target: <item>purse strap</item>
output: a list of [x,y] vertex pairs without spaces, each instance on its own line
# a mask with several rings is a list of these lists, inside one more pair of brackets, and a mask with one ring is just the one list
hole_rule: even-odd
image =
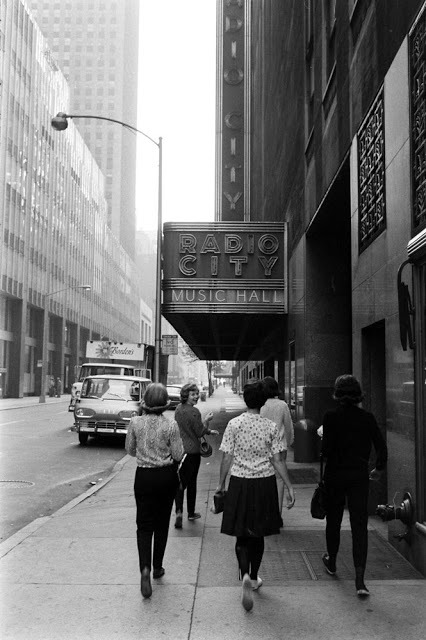
[[321,452],[320,457],[320,482],[324,481],[323,480],[323,455]]

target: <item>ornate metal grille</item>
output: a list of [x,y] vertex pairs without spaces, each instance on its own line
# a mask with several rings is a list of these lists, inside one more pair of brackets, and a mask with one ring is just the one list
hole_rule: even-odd
[[425,62],[426,50],[426,12],[423,13],[410,35],[410,85],[411,101],[410,108],[411,112],[412,164],[412,194],[413,230],[417,232],[426,225],[426,140],[425,136],[426,116],[425,74],[426,70]]
[[358,184],[359,206],[359,252],[362,252],[386,227],[385,171],[384,142],[384,104],[383,91],[381,91],[370,111],[358,135]]

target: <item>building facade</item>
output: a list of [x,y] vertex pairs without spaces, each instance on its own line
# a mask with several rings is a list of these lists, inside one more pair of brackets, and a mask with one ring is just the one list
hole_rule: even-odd
[[[29,5],[36,20],[69,84],[70,90],[69,113],[101,116],[114,119],[136,126],[137,114],[139,0],[33,0]],[[130,256],[135,258],[135,227],[136,138],[134,133],[119,125],[94,119],[76,119],[77,126],[91,152],[104,175],[108,225]],[[65,111],[65,105],[59,105],[58,111]]]
[[86,341],[92,338],[138,343],[144,335],[149,339],[152,319],[148,308],[141,307],[137,270],[133,262],[107,223],[107,203],[104,196],[105,179],[79,132],[71,122],[66,132],[54,132],[50,120],[60,109],[69,109],[69,86],[25,1],[11,0],[1,4],[0,28],[1,48],[0,213],[1,234],[0,327],[0,395],[15,397],[40,393],[44,329],[47,335],[47,376],[62,377],[64,389],[68,389],[73,380],[75,368],[84,358]]
[[[283,319],[283,333],[276,350],[284,352],[283,369],[285,391],[295,419],[308,418],[320,426],[324,412],[333,405],[331,395],[335,377],[351,371],[361,379],[367,397],[363,405],[374,413],[390,448],[387,475],[372,491],[371,513],[379,502],[400,504],[409,493],[414,508],[409,524],[395,518],[388,524],[389,540],[418,569],[426,575],[426,532],[425,255],[424,151],[425,75],[424,63],[426,20],[424,2],[411,0],[401,3],[359,0],[308,0],[304,2],[273,2],[223,2],[225,37],[227,23],[245,27],[250,50],[250,67],[243,70],[250,78],[250,97],[245,109],[250,134],[249,211],[251,220],[285,220],[288,226],[288,317]],[[256,363],[248,363],[251,372]]]

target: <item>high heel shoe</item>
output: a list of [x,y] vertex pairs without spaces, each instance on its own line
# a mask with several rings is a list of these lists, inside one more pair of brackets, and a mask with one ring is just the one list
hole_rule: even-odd
[[356,570],[356,575],[355,582],[357,595],[362,598],[367,597],[371,594],[370,593],[364,582],[364,567],[356,567],[355,572]]
[[322,560],[325,566],[326,570],[328,574],[334,576],[336,573],[336,559],[331,557],[327,553],[323,553]]

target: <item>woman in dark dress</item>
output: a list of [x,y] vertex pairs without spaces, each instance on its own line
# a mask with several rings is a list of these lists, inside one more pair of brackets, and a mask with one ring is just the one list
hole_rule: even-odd
[[225,500],[221,533],[237,537],[235,549],[242,578],[242,605],[248,612],[253,606],[253,590],[257,590],[263,582],[258,574],[264,551],[264,536],[279,534],[282,521],[278,506],[278,497],[275,470],[280,475],[288,491],[287,509],[293,507],[295,500],[294,491],[289,478],[286,463],[281,454],[285,447],[276,424],[270,420],[259,415],[266,398],[262,384],[258,382],[244,386],[244,399],[248,411],[228,422],[220,448],[223,453],[217,492],[225,490],[226,476],[231,472],[228,488]]
[[[369,480],[379,475],[386,465],[387,459],[387,447],[374,416],[357,405],[364,399],[359,381],[353,375],[345,374],[336,379],[333,398],[337,401],[338,405],[335,409],[326,413],[323,420],[322,454],[326,461],[324,477],[327,493],[326,537],[327,553],[323,555],[323,561],[329,575],[336,575],[336,560],[339,548],[341,524],[346,500],[347,499],[352,535],[353,555],[357,596],[364,597],[370,595],[364,581],[368,545],[368,504]],[[376,452],[375,468],[369,473],[369,459],[373,444]]]

